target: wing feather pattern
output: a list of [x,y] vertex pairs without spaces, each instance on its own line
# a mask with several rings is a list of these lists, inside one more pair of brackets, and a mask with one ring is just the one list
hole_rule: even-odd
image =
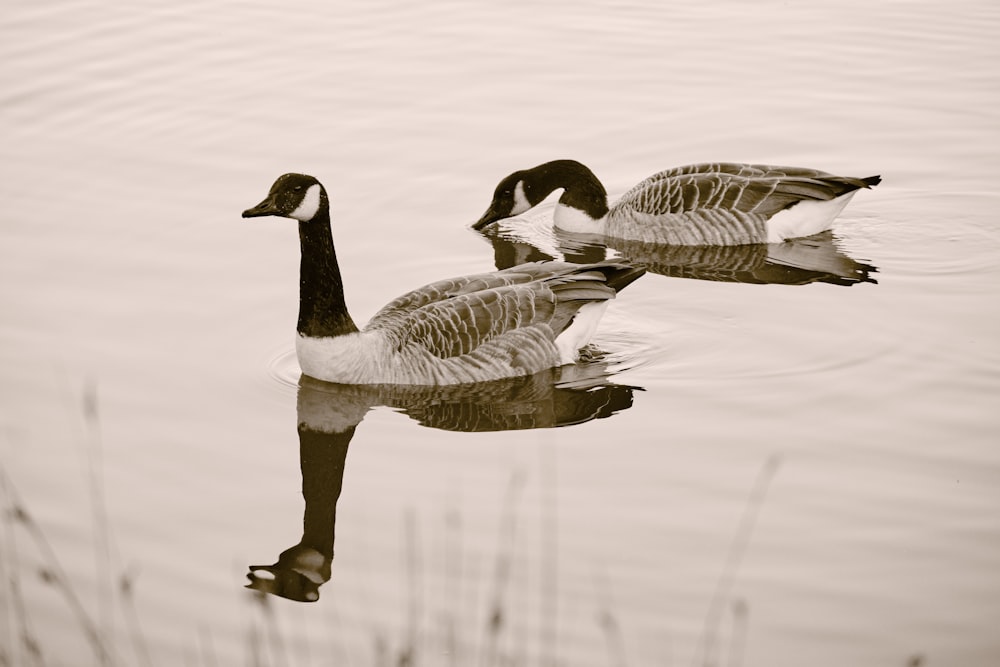
[[664,176],[660,174],[651,177],[628,192],[616,203],[616,207],[625,207],[658,215],[716,209],[771,215],[801,200],[829,200],[851,191],[870,186],[864,180],[825,175],[810,176],[802,175],[791,176],[775,172],[747,174],[716,172]]
[[879,177],[855,178],[837,176],[814,169],[735,163],[707,163],[678,167],[654,174],[627,191],[616,203],[609,221],[609,235],[641,241],[693,245],[725,245],[737,243],[762,242],[767,238],[766,221],[779,212],[804,201],[828,201],[858,189],[871,187],[880,181]]
[[436,282],[404,295],[387,306],[373,318],[367,329],[382,329],[397,354],[405,354],[407,348],[417,347],[440,359],[469,355],[486,345],[520,330],[539,329],[550,342],[568,326],[576,312],[584,303],[613,299],[617,291],[642,275],[643,269],[617,262],[586,265],[558,262],[540,262],[493,273]]

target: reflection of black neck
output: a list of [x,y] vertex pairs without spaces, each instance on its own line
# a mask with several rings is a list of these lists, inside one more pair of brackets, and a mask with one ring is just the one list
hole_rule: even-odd
[[305,502],[303,536],[300,544],[316,549],[326,558],[333,559],[333,554],[336,514],[336,505],[342,490],[345,461],[349,444],[354,433],[355,426],[342,433],[326,433],[313,431],[300,424],[299,428],[300,448],[300,462],[302,477],[302,492]]
[[345,464],[348,447],[355,430],[354,425],[341,432],[330,433],[311,430],[304,425],[299,425],[302,492],[305,502],[302,537],[300,541],[280,554],[277,562],[271,565],[250,565],[248,588],[298,601],[309,602],[318,600],[320,586],[330,579],[335,539],[336,505],[342,489]]
[[311,221],[299,222],[301,255],[300,274],[300,305],[297,329],[300,334],[312,337],[336,336],[359,331],[347,311],[340,271],[333,243],[328,208],[323,208]]

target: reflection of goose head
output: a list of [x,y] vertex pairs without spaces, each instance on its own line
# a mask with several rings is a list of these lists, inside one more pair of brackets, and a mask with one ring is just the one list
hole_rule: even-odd
[[537,215],[532,215],[527,223],[516,225],[499,224],[486,226],[478,231],[494,246],[495,265],[499,269],[509,268],[525,262],[556,259],[577,264],[586,264],[604,261],[609,258],[604,237],[590,234],[568,234],[554,228],[545,219],[545,209],[540,209]]
[[404,413],[428,427],[463,432],[509,430],[566,426],[607,417],[631,407],[633,387],[611,383],[607,364],[597,360],[549,370],[530,376],[470,385],[431,387],[396,385],[346,385],[321,382],[302,375],[296,404],[303,494],[305,505],[302,540],[282,552],[273,565],[253,565],[249,567],[247,588],[297,601],[309,602],[319,600],[319,587],[331,578],[337,506],[342,487],[348,447],[357,426],[371,407],[386,405]]
[[301,602],[311,602],[319,599],[319,587],[330,578],[332,558],[308,546],[297,544],[281,553],[277,563],[268,566],[258,565],[250,566],[250,571],[247,576],[250,581],[247,588]]

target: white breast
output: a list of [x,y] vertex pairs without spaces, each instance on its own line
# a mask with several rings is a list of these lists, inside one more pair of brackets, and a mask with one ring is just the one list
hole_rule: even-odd
[[383,378],[385,364],[380,362],[386,355],[384,338],[376,332],[359,332],[335,337],[310,337],[299,334],[296,339],[296,354],[302,372],[309,376],[323,381],[350,384],[378,383],[388,381]]

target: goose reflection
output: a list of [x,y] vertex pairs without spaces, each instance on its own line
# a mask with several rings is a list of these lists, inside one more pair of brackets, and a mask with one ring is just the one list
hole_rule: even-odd
[[300,463],[305,504],[302,540],[280,553],[277,562],[270,565],[250,565],[247,588],[297,601],[309,602],[318,600],[320,586],[330,579],[333,558],[337,502],[342,491],[347,451],[356,428],[373,407],[386,406],[406,414],[426,427],[452,431],[475,432],[560,427],[608,417],[631,406],[634,387],[610,382],[607,364],[597,359],[522,377],[480,384],[433,387],[389,385],[341,385],[322,382],[303,375],[300,379],[297,401],[297,426],[300,448]]
[[503,269],[523,262],[558,258],[569,262],[588,263],[604,260],[608,254],[617,254],[645,267],[648,272],[666,276],[715,281],[760,284],[802,285],[819,282],[843,286],[877,282],[873,276],[878,270],[875,266],[853,259],[839,248],[834,234],[828,231],[809,237],[788,240],[780,243],[727,246],[681,246],[615,239],[610,247],[604,237],[571,233],[529,224],[516,231],[492,225],[478,232],[493,244],[497,269]]

